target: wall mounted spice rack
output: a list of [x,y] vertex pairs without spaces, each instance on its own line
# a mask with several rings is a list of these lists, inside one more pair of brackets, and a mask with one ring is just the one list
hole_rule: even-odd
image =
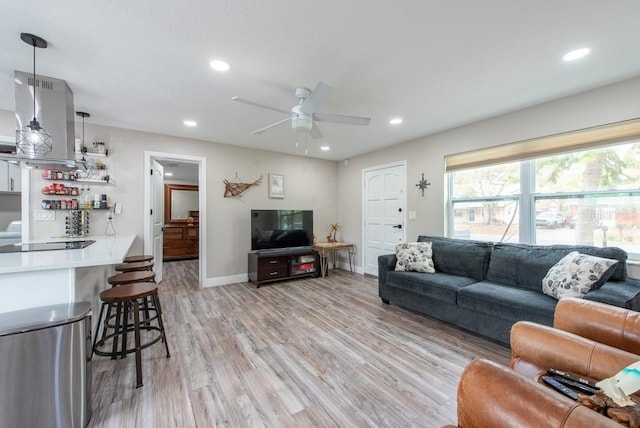
[[98,184],[115,184],[109,174],[99,176],[99,178],[92,178],[82,177],[82,173],[75,171],[60,171],[44,170],[42,174],[42,179],[50,181],[67,181],[83,183]]
[[[49,210],[109,210],[109,205],[106,194],[98,194],[92,195],[85,193],[85,189],[71,186],[66,186],[62,183],[53,183],[49,186],[42,187],[42,194],[49,196],[80,196],[80,198],[62,199],[44,199],[41,203],[42,209]],[[89,192],[89,187],[87,186],[87,192]]]

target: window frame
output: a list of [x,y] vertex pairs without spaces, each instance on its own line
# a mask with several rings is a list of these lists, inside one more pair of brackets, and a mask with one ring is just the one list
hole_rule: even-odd
[[[619,197],[640,197],[640,189],[581,191],[545,193],[536,192],[536,159],[520,160],[520,193],[512,195],[480,197],[454,197],[454,175],[458,170],[446,172],[447,194],[447,237],[453,237],[455,232],[454,225],[455,220],[454,207],[455,203],[466,202],[481,202],[512,201],[517,200],[519,204],[519,242],[525,244],[536,244],[536,231],[535,212],[536,202],[540,200],[559,199],[573,199]],[[640,261],[640,253],[627,252],[630,260]],[[483,166],[478,166],[470,169],[480,168]]]
[[[632,141],[640,142],[640,118],[632,118],[627,120],[576,130],[497,145],[469,151],[449,154],[444,157],[447,202],[445,206],[447,210],[445,230],[448,237],[454,235],[455,216],[453,207],[456,202],[479,201],[513,200],[513,195],[502,197],[453,198],[455,171],[493,166],[505,163],[520,162],[519,225],[518,240],[523,243],[536,244],[536,202],[543,199],[601,198],[614,197],[633,197],[640,196],[640,189],[607,190],[546,193],[536,193],[536,159],[551,156],[628,143]],[[631,260],[640,261],[640,253],[628,253]]]

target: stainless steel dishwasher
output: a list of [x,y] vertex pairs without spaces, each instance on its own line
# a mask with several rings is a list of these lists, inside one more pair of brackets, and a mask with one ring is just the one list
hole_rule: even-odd
[[88,424],[91,414],[91,366],[89,361],[91,345],[91,303],[81,302],[40,307],[0,314],[0,427],[52,427],[67,428],[84,427]]

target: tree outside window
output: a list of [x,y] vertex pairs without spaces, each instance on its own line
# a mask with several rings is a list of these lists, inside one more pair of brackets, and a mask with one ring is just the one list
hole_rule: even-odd
[[[640,157],[640,143],[636,142],[511,163],[472,169],[451,173],[450,207],[453,211],[450,235],[490,241],[539,243],[546,244],[582,244],[602,246],[615,245],[640,256]],[[520,212],[519,208],[523,201],[530,201],[531,208],[527,214]],[[521,181],[521,174],[528,169],[534,171],[533,179]],[[467,215],[470,211],[474,212],[473,217]]]

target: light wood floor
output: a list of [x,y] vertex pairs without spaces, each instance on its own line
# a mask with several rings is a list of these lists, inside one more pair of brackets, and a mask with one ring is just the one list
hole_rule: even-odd
[[463,368],[475,357],[484,357],[508,365],[509,349],[434,320],[417,315],[392,305],[383,305],[377,295],[377,279],[338,270],[326,277],[281,282],[256,288],[251,282],[201,289],[197,284],[197,261],[166,263],[160,292],[172,358],[165,358],[164,347],[159,343],[143,351],[144,387],[135,389],[135,366],[133,354],[123,360],[93,357],[93,414],[89,427],[436,427],[456,421],[456,387]]

